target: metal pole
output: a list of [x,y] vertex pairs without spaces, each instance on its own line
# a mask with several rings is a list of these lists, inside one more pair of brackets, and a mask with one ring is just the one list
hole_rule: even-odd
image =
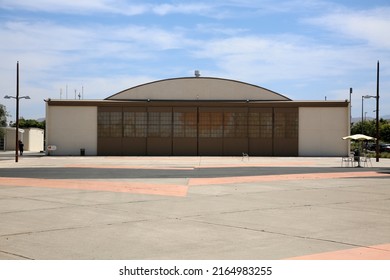
[[17,62],[17,70],[16,89],[16,131],[15,152],[15,162],[18,162],[19,141],[19,62]]
[[361,119],[361,134],[364,134],[363,119],[363,104],[364,96],[362,96],[362,104]]
[[376,105],[376,162],[379,162],[379,136],[380,138],[379,131],[379,60],[377,63],[377,86]]
[[350,111],[350,117],[349,115],[350,119],[350,133],[351,135],[352,123],[352,102],[351,97],[353,90],[354,89],[350,88],[349,97],[350,109],[349,107]]

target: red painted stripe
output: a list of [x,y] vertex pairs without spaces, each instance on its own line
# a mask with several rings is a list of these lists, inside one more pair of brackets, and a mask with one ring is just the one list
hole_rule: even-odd
[[263,182],[272,181],[295,180],[325,179],[344,178],[367,177],[389,177],[390,179],[390,174],[384,174],[371,171],[366,172],[354,172],[332,173],[321,173],[299,174],[268,175],[252,176],[244,176],[213,178],[193,178],[189,179],[188,185],[192,186],[199,185],[205,185],[228,184],[246,183]]
[[361,247],[352,249],[342,250],[322,253],[288,258],[291,260],[390,260],[390,244],[380,244],[382,245],[377,245],[365,247]]
[[184,185],[160,184],[154,184],[134,182],[128,182],[124,181],[116,182],[105,181],[83,180],[50,179],[20,178],[0,178],[0,185],[5,186],[35,187],[50,188],[72,189],[96,191],[120,192],[129,193],[158,195],[171,196],[186,196],[187,194],[188,187]]

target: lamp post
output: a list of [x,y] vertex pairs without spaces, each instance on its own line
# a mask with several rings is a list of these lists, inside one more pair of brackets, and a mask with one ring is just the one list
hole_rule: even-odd
[[16,101],[16,134],[15,139],[16,137],[15,144],[15,162],[18,162],[18,158],[19,142],[19,100],[22,99],[30,99],[30,97],[28,96],[23,96],[19,97],[19,62],[17,62],[17,70],[16,93],[16,97],[7,95],[3,98],[8,99],[15,99]]
[[376,162],[379,162],[379,152],[380,154],[379,147],[379,136],[380,138],[379,131],[379,97],[380,99],[379,92],[379,76],[380,64],[378,60],[377,65],[377,82],[376,101]]
[[352,101],[351,99],[353,91],[353,88],[350,88],[349,94],[349,98],[350,108],[349,107],[350,113],[349,119],[350,127],[350,132],[351,134],[352,124]]
[[364,99],[374,98],[378,98],[376,96],[370,95],[364,95],[366,96],[362,96],[362,105],[361,120],[361,133],[364,134],[364,128],[363,124],[364,118],[364,107],[363,103]]

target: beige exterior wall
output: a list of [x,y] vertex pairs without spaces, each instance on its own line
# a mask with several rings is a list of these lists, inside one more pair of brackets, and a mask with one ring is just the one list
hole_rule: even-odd
[[39,152],[44,150],[44,131],[43,129],[35,128],[27,128],[29,129],[24,129],[24,135],[23,140],[24,146],[24,150],[27,151]]
[[[4,146],[6,151],[13,150],[15,150],[16,138],[16,132],[15,134],[16,128],[10,127],[6,127],[8,128],[5,128],[6,131],[4,139]],[[18,139],[23,141],[24,143],[24,129],[19,129],[19,132]]]
[[87,106],[47,106],[46,111],[46,153],[48,153],[47,148],[48,145],[54,145],[58,148],[54,151],[50,151],[50,155],[80,155],[80,149],[85,149],[85,155],[97,155],[97,107]]
[[344,156],[349,154],[349,143],[341,138],[344,136],[349,135],[349,107],[335,108],[319,108],[301,107],[299,110],[299,156]]

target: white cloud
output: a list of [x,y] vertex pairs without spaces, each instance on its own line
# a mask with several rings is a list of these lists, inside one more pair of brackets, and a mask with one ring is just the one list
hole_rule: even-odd
[[153,5],[151,8],[153,12],[159,15],[165,15],[174,13],[189,14],[200,14],[209,13],[212,8],[213,7],[209,4],[201,3],[183,3],[179,4],[163,4]]
[[78,14],[90,14],[96,12],[115,13],[129,15],[136,15],[144,13],[147,9],[147,6],[140,4],[128,3],[122,0],[69,0],[65,1],[45,0],[36,0],[32,1],[28,0],[2,0],[2,8],[7,9],[21,9],[33,11],[39,11],[60,13],[67,14],[71,13]]
[[227,13],[232,17],[242,16],[240,12],[247,11],[243,13],[248,16],[248,13],[255,15],[261,15],[280,14],[283,16],[290,14],[306,13],[311,13],[314,11],[322,11],[326,10],[335,9],[338,5],[328,1],[318,0],[277,0],[279,1],[271,0],[259,0],[255,1],[251,0],[216,0],[212,2],[218,9],[224,8],[231,12]]
[[66,1],[44,0],[36,0],[32,1],[28,0],[2,0],[2,8],[9,9],[23,9],[33,11],[39,11],[60,13],[67,14],[71,13],[74,14],[89,14],[98,12],[103,13],[109,13],[125,15],[138,15],[148,13],[154,13],[163,16],[174,13],[187,14],[208,14],[212,15],[209,10],[213,10],[214,5],[206,2],[202,3],[195,2],[191,3],[186,2],[173,4],[163,3],[151,3],[147,1],[136,1],[114,0],[70,0]]
[[[215,40],[211,42],[205,42],[202,49],[194,53],[199,57],[214,59],[218,63],[220,70],[231,76],[240,77],[244,75],[251,80],[272,81],[278,80],[282,81],[298,79],[306,80],[319,79],[322,77],[335,77],[343,73],[349,69],[359,66],[367,61],[368,59],[363,50],[347,48],[334,48],[330,46],[313,43],[302,37],[284,35],[286,36],[262,37],[255,36],[237,37],[233,37],[226,39]],[[356,53],[360,55],[361,60],[356,61],[355,57]]]
[[111,39],[118,40],[124,42],[129,42],[134,44],[141,45],[143,49],[147,48],[148,49],[159,50],[181,48],[186,40],[178,30],[165,30],[161,28],[153,27],[140,26],[130,25],[132,26],[118,27],[115,31],[110,33]]
[[7,60],[24,60],[25,63],[31,61],[31,65],[32,69],[41,71],[47,69],[58,67],[79,61],[95,58],[120,58],[124,60],[129,59],[142,59],[157,55],[157,52],[170,49],[181,48],[189,43],[178,30],[169,31],[159,28],[132,25],[122,26],[105,26],[95,25],[79,27],[68,27],[48,22],[13,21],[1,25],[0,34],[3,43],[0,47],[1,52],[0,56],[3,62],[10,62]]
[[[0,70],[0,80],[5,92],[12,95],[15,84],[14,78],[16,61],[20,61],[21,91],[32,96],[33,100],[24,104],[24,116],[28,116],[25,111],[33,112],[44,111],[42,100],[48,97],[59,97],[60,85],[64,90],[67,83],[79,88],[84,85],[87,90],[86,98],[104,98],[116,92],[138,83],[148,82],[154,80],[151,75],[141,73],[147,73],[151,61],[159,59],[159,53],[169,50],[184,48],[190,43],[179,30],[166,30],[159,28],[134,25],[127,25],[103,26],[94,24],[73,27],[46,21],[25,21],[10,21],[0,24],[0,36],[3,42],[0,46],[0,59],[2,63]],[[4,103],[13,114],[13,104],[5,101]]]
[[318,17],[309,19],[305,21],[328,29],[334,33],[343,35],[348,38],[361,40],[369,44],[374,47],[382,49],[386,49],[390,48],[390,16],[389,18],[390,10],[389,6],[366,11],[347,11],[345,10],[338,12],[328,14]]
[[[60,26],[56,26],[48,22],[36,22],[18,21],[16,22],[8,22],[1,25],[0,36],[3,40],[0,48],[1,52],[0,56],[5,60],[10,59],[16,59],[18,56],[21,61],[27,57],[32,60],[31,67],[37,70],[52,67],[64,62],[65,59],[71,61],[72,59],[72,51],[75,51],[86,46],[89,39],[89,33],[82,29],[70,28]],[[65,58],[57,55],[61,52],[68,52],[69,55]],[[14,57],[9,57],[11,53]]]
[[32,11],[39,11],[63,14],[87,14],[100,13],[117,14],[131,16],[151,13],[162,16],[173,14],[193,15],[197,15],[215,18],[235,18],[245,16],[249,14],[266,14],[295,12],[310,9],[318,9],[333,6],[328,2],[317,0],[289,0],[276,2],[272,0],[258,0],[260,1],[244,0],[186,1],[177,1],[169,3],[164,3],[164,1],[144,1],[138,0],[134,1],[118,0],[70,0],[66,1],[46,0],[2,0],[2,9],[18,9]]
[[54,50],[60,50],[67,51],[79,48],[81,42],[85,43],[89,36],[89,33],[82,29],[78,28],[72,28],[56,25],[50,22],[42,22],[16,21],[11,22],[7,22],[1,32],[3,36],[7,36],[7,39],[5,43],[2,47],[13,46],[25,50],[35,50],[42,49],[47,51]]

